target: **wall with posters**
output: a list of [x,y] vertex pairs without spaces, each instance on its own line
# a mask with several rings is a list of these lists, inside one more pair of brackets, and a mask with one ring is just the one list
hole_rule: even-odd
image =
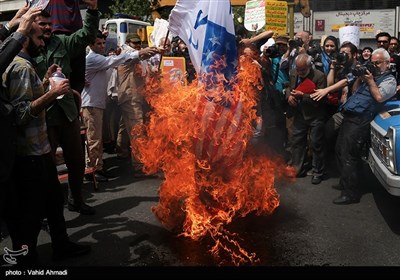
[[[308,18],[306,18],[299,12],[294,13],[294,33],[295,33],[306,30],[307,31],[313,31],[311,30],[312,24],[313,13],[311,10],[311,16]],[[289,25],[290,23],[288,22],[288,29],[289,27]],[[287,32],[289,33],[289,28]],[[289,16],[288,19],[289,21]]]
[[326,34],[338,37],[339,35],[338,31],[340,27],[352,25],[359,26],[360,30],[360,39],[374,39],[378,31],[385,31],[391,34],[396,34],[397,29],[396,26],[396,9],[383,9],[379,10],[356,10],[342,11],[320,12],[313,12],[313,35],[314,39],[319,39]]

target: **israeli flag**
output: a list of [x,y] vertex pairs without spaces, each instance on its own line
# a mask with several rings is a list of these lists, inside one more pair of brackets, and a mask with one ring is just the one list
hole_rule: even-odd
[[222,71],[228,81],[232,78],[237,65],[237,54],[235,36],[235,31],[233,21],[232,10],[230,0],[178,0],[169,17],[169,29],[174,35],[178,35],[187,45],[190,57],[199,77],[204,73],[208,73],[213,72],[213,66],[216,61],[220,63],[222,57],[225,64]]

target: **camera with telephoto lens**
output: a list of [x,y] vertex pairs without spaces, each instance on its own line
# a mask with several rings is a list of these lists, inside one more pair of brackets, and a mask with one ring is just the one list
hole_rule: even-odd
[[300,38],[297,38],[289,40],[289,45],[290,49],[293,49],[298,48],[303,46],[304,44],[303,40]]
[[345,53],[338,52],[340,53],[335,53],[334,57],[332,58],[336,60],[336,65],[345,65],[348,61],[348,55]]
[[314,65],[320,70],[323,69],[322,57],[321,56],[322,50],[320,45],[319,42],[314,42],[310,44],[310,48],[307,50],[307,54],[312,57]]
[[358,64],[354,66],[352,70],[352,74],[357,77],[367,74],[367,70],[374,76],[375,76],[377,71],[375,66],[372,62],[368,61],[364,64]]
[[272,46],[271,44],[271,46],[267,48],[265,52],[267,56],[271,58],[275,58],[281,56],[281,55],[278,48],[274,43]]

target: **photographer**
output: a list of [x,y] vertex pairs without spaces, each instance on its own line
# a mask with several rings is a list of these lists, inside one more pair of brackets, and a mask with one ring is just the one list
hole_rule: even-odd
[[[400,56],[397,55],[393,53],[389,53],[390,57],[390,65],[391,65],[390,69],[392,73],[396,79],[397,83],[397,99],[399,99],[400,97]],[[389,52],[389,48],[392,36],[389,33],[385,32],[381,32],[376,35],[377,48],[383,48]]]
[[[260,108],[262,119],[262,128],[265,138],[263,140],[268,152],[276,154],[284,154],[284,146],[286,139],[286,131],[284,110],[284,106],[286,102],[283,92],[284,85],[288,80],[288,62],[287,58],[289,53],[288,50],[288,37],[284,36],[278,36],[275,40],[275,44],[267,48],[263,48],[263,52],[259,62],[261,66],[264,85],[260,99]],[[263,45],[274,35],[274,31],[265,31],[253,37],[241,39],[240,44],[241,47],[246,46],[248,47],[252,45],[259,49]]]
[[328,111],[329,117],[336,113],[340,103],[344,103],[351,94],[352,81],[351,76],[352,70],[357,63],[357,47],[350,42],[344,42],[340,48],[339,52],[336,56],[331,62],[327,78],[327,88],[323,89],[319,89],[315,91],[315,93],[311,94],[311,98],[316,101],[320,100],[327,95]]
[[[344,42],[340,48],[340,52],[337,54],[335,59],[331,63],[327,80],[328,87],[322,89],[318,89],[309,96],[315,101],[319,101],[326,96],[327,110],[328,120],[325,125],[325,137],[327,153],[328,156],[333,154],[337,135],[343,119],[342,112],[338,111],[339,105],[345,102],[352,92],[352,86],[354,82],[354,76],[352,72],[353,67],[357,64],[357,47],[350,42]],[[338,188],[335,184],[334,188]]]
[[271,150],[275,150],[279,154],[284,155],[284,147],[287,137],[285,114],[286,106],[286,100],[283,92],[284,86],[289,80],[289,66],[288,61],[289,49],[288,44],[289,38],[286,36],[278,36],[275,40],[275,44],[263,50],[263,57],[270,63],[266,63],[267,67],[263,67],[262,72],[265,88],[265,93],[261,101],[261,107],[263,123],[263,127],[266,135],[266,141]]
[[306,54],[307,52],[310,48],[310,43],[312,40],[312,34],[308,31],[302,31],[296,33],[294,39],[290,40],[289,41],[289,61],[290,69],[294,69],[295,67],[295,58],[300,54]]
[[372,53],[371,63],[374,65],[373,73],[367,69],[364,74],[358,77],[353,86],[353,94],[341,108],[344,116],[343,123],[340,129],[336,147],[336,155],[339,165],[341,194],[340,196],[333,200],[333,203],[341,205],[360,202],[361,192],[358,179],[361,176],[358,173],[363,147],[367,143],[370,136],[370,123],[382,107],[384,103],[395,95],[396,91],[396,81],[390,70],[390,56],[388,52],[381,47]]

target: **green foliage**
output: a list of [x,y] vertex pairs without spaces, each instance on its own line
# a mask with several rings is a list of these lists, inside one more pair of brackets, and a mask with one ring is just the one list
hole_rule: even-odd
[[[232,10],[234,17],[234,24],[242,23],[244,19],[245,10],[245,6],[232,6]],[[242,21],[241,23],[240,21],[240,17]]]
[[137,18],[141,20],[150,22],[151,20],[151,11],[150,6],[148,1],[142,0],[115,0],[113,6],[112,4],[109,8],[112,13],[109,17],[113,17],[114,16],[112,15],[116,13],[122,13],[137,17]]

